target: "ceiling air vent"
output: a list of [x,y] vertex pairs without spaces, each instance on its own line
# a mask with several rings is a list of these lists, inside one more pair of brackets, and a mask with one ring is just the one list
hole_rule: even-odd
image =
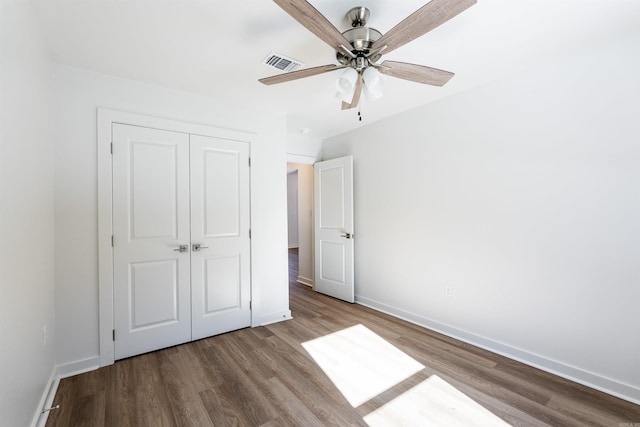
[[264,60],[262,63],[269,66],[273,67],[279,70],[288,72],[297,70],[304,64],[299,61],[273,52],[271,52]]

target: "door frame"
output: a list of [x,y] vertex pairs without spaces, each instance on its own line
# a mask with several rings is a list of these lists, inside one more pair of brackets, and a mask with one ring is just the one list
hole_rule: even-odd
[[[100,367],[113,364],[115,360],[113,333],[114,326],[113,271],[113,257],[112,238],[113,230],[112,203],[113,199],[112,188],[113,175],[111,150],[112,136],[112,124],[116,123],[157,129],[231,140],[248,143],[250,158],[252,143],[256,137],[254,133],[178,121],[102,108],[97,108],[97,148],[98,210],[98,288],[99,310],[99,351]],[[251,326],[255,324],[254,312],[251,311]]]

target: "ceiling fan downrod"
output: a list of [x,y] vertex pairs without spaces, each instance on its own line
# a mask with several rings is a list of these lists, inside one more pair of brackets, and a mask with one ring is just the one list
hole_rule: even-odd
[[352,27],[361,27],[365,26],[368,19],[370,15],[369,9],[363,6],[357,6],[349,10],[346,15],[351,22]]

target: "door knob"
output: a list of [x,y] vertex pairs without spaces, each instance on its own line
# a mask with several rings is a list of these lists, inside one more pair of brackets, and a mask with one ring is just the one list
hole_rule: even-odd
[[341,237],[344,237],[348,239],[351,239],[353,235],[350,233],[344,233],[346,234],[341,234]]
[[179,245],[179,247],[175,249],[173,249],[173,251],[177,251],[181,253],[185,253],[188,252],[188,245],[184,244],[183,245]]
[[206,246],[202,246],[201,244],[193,244],[192,247],[193,251],[196,252],[200,251],[201,249],[210,248]]

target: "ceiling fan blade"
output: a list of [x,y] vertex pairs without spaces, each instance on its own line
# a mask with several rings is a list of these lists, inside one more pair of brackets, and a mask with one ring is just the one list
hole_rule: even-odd
[[273,76],[260,79],[258,81],[264,84],[267,85],[277,84],[312,76],[332,71],[339,69],[346,68],[343,66],[339,66],[332,64],[320,66],[291,72]]
[[329,22],[321,13],[305,0],[274,0],[274,2],[306,28],[334,49],[339,50],[341,44],[351,50],[351,44],[334,25]]
[[380,73],[391,76],[415,82],[436,86],[442,86],[448,82],[454,75],[454,73],[420,65],[393,61],[385,61],[380,64],[380,67],[376,67]]
[[478,0],[431,0],[430,2],[406,18],[390,30],[374,43],[371,49],[373,50],[387,46],[383,53],[387,54],[393,50],[423,35],[454,17],[476,3]]
[[350,104],[343,101],[342,104],[342,110],[351,109],[357,107],[358,103],[359,103],[362,92],[363,86],[363,78],[361,73],[359,73],[354,92],[353,98]]

